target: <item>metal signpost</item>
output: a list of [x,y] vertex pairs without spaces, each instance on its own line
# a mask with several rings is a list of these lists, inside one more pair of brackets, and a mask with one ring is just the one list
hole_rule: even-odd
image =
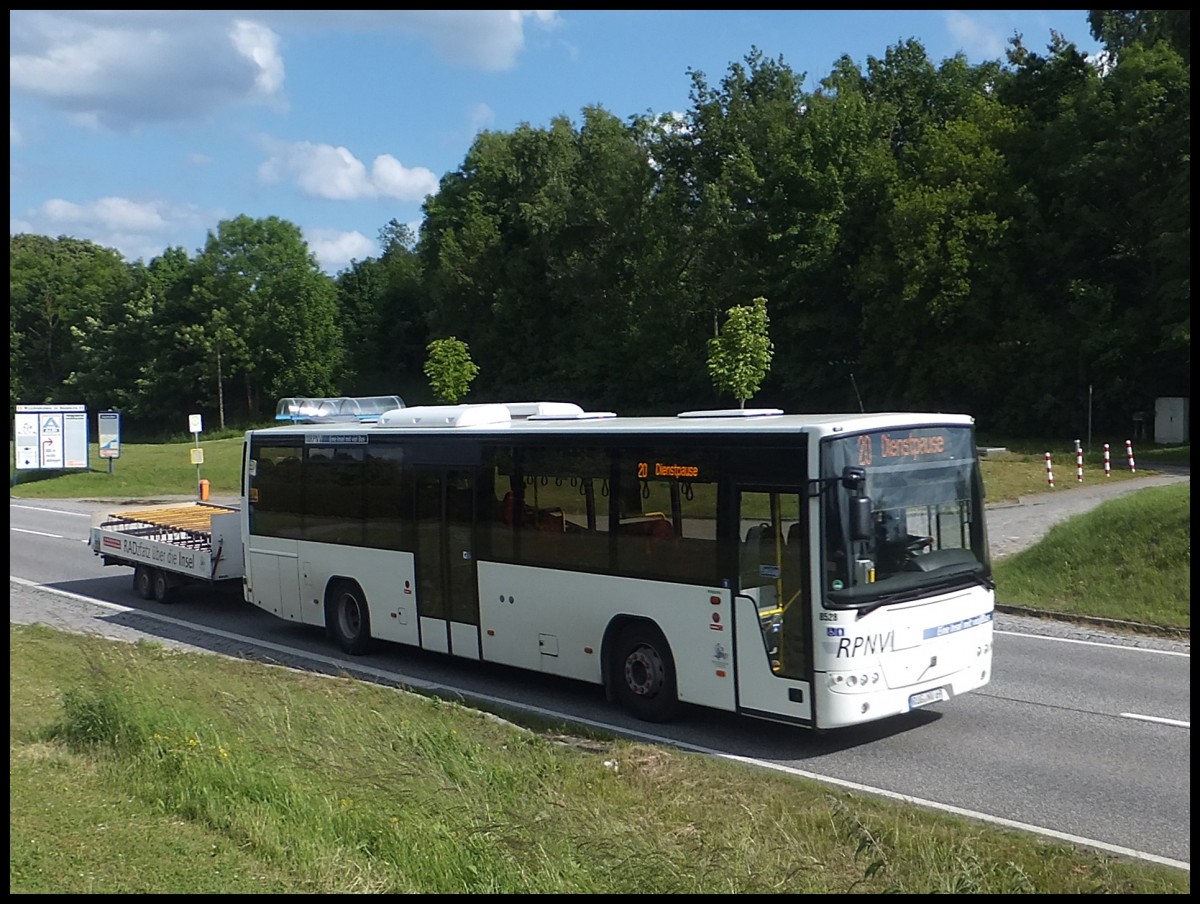
[[207,481],[201,480],[201,466],[204,460],[203,451],[199,443],[199,435],[202,431],[202,415],[193,413],[189,418],[189,432],[193,433],[195,441],[195,446],[191,451],[191,462],[196,466],[198,498],[202,501],[207,501],[208,495]]

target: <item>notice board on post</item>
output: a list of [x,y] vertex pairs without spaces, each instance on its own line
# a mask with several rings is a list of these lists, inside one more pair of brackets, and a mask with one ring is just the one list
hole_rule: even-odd
[[86,406],[81,404],[16,405],[14,431],[14,447],[15,467],[19,470],[46,470],[87,469],[89,465],[89,438]]

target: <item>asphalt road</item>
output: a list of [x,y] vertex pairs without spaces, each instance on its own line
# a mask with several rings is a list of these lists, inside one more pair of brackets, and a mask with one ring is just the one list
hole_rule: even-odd
[[[1190,643],[1176,639],[1122,635],[1091,626],[998,613],[996,621],[996,672],[990,685],[977,693],[896,721],[827,735],[788,729],[721,713],[699,712],[653,733],[606,702],[598,688],[396,648],[351,661],[338,655],[321,634],[276,619],[240,601],[205,592],[179,605],[164,607],[134,596],[128,568],[102,568],[85,545],[90,512],[112,505],[89,501],[10,500],[10,622],[35,622],[126,639],[148,638],[171,647],[202,650],[339,674],[460,698],[487,708],[521,709],[778,770],[1115,852],[1190,868]],[[1010,554],[1033,543],[1055,524],[1117,495],[1190,478],[1162,474],[1105,485],[1066,488],[987,512],[995,555]]]

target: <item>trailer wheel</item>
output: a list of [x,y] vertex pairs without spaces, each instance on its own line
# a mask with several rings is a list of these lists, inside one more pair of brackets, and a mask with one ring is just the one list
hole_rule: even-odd
[[154,598],[154,569],[143,565],[139,565],[135,567],[133,578],[133,584],[135,592],[143,599],[149,600]]
[[371,647],[370,618],[366,598],[357,584],[349,581],[338,581],[330,587],[326,612],[326,622],[329,633],[343,651],[351,655],[364,655]]
[[674,717],[679,709],[675,673],[671,651],[662,633],[654,626],[635,622],[623,629],[615,645],[612,675],[618,700],[634,717],[651,722],[665,722]]
[[173,593],[173,587],[168,578],[167,573],[159,569],[155,569],[153,576],[153,598],[160,603],[167,603],[172,601]]

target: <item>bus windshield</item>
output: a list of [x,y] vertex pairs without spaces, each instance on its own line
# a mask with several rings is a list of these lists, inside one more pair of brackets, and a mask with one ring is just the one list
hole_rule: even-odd
[[[822,445],[824,604],[829,608],[868,608],[974,584],[992,585],[984,516],[982,483],[971,427],[944,426],[866,433],[827,440]],[[870,525],[856,524],[852,510],[859,505],[870,509]],[[850,487],[842,478],[847,468],[860,469],[864,479]]]

